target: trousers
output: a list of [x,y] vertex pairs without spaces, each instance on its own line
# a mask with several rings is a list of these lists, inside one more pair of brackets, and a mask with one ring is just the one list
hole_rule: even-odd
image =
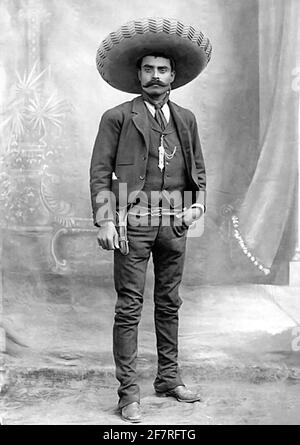
[[116,249],[114,253],[114,279],[117,298],[113,330],[113,352],[116,369],[116,377],[120,384],[118,389],[119,401],[118,405],[120,409],[131,403],[140,401],[140,390],[137,380],[138,331],[138,326],[141,316],[147,267],[151,254],[154,267],[154,316],[157,350],[157,373],[154,383],[154,387],[157,392],[163,392],[183,384],[178,370],[178,311],[182,303],[178,290],[182,278],[186,245],[186,229],[168,225],[164,226],[161,222],[155,226],[128,226],[129,255],[124,256]]

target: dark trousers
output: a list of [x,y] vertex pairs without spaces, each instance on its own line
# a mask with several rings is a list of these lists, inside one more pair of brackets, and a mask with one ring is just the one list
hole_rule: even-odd
[[119,409],[135,401],[140,402],[140,393],[136,374],[138,331],[138,325],[141,317],[147,265],[152,251],[155,279],[154,297],[155,311],[155,326],[157,343],[158,367],[154,387],[157,392],[162,392],[183,384],[179,375],[177,358],[178,354],[178,310],[182,302],[178,294],[178,290],[182,277],[186,243],[186,233],[184,229],[161,225],[155,226],[128,226],[129,253],[126,257],[116,250],[114,256],[114,272],[115,286],[117,293],[117,301],[115,309],[115,319],[113,331],[113,349],[116,368],[116,376],[120,383],[118,391],[119,399]]

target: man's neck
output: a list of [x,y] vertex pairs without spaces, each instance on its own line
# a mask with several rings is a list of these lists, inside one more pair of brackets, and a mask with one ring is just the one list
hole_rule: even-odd
[[164,93],[160,95],[149,95],[147,92],[143,91],[142,94],[143,98],[151,104],[155,106],[157,104],[162,106],[165,102],[166,104],[169,99],[169,91]]

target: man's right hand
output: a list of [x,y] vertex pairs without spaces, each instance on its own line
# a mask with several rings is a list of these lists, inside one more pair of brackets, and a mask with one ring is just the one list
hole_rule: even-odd
[[106,221],[108,222],[101,223],[101,227],[100,227],[97,235],[98,243],[103,249],[108,250],[114,250],[115,248],[119,249],[118,234],[115,225],[112,221]]

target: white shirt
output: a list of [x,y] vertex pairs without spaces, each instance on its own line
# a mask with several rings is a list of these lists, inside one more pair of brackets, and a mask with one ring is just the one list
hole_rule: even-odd
[[[166,102],[161,109],[167,122],[168,123],[170,119],[170,110],[168,105]],[[155,116],[155,109],[154,105],[153,105],[146,101],[144,101],[148,109],[152,115],[154,118]]]

